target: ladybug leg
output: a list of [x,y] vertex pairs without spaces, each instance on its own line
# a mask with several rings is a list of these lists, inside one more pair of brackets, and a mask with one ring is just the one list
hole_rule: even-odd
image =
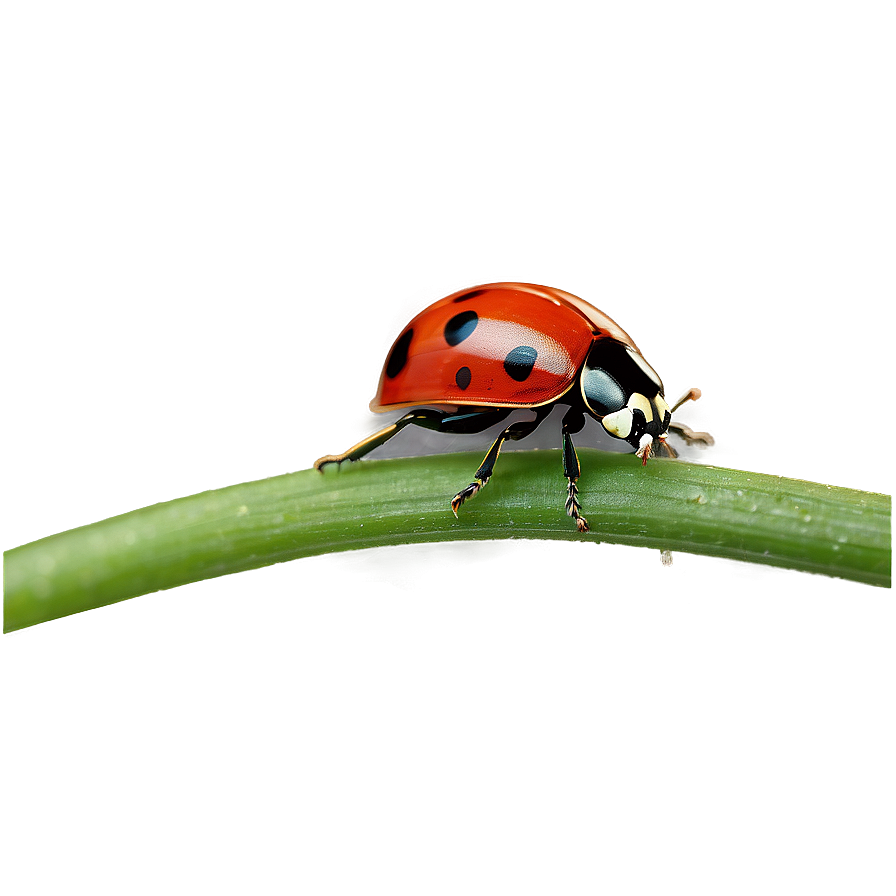
[[[684,423],[669,423],[669,429],[673,430],[684,439],[686,445],[696,445],[700,448],[712,448],[716,441],[709,432],[700,432]],[[703,396],[703,391],[699,389],[692,389],[671,407],[673,415],[686,401],[695,401]],[[675,454],[666,444],[666,448],[675,458]]]
[[526,437],[532,433],[552,409],[552,404],[533,409],[536,415],[534,420],[517,422],[506,428],[498,437],[492,445],[470,484],[451,499],[451,507],[456,517],[458,510],[463,503],[477,494],[480,489],[486,485],[494,471],[494,467],[504,441],[508,439],[516,441]]
[[355,461],[386,442],[406,425],[415,422],[415,412],[411,412],[389,426],[376,432],[339,455],[326,455],[314,461],[314,468],[321,472],[325,465],[334,463],[339,464],[347,460]]
[[584,417],[580,410],[571,408],[563,418],[562,427],[562,449],[564,474],[568,480],[568,496],[566,502],[566,512],[575,521],[578,531],[583,533],[590,530],[587,521],[581,514],[581,506],[578,499],[577,480],[580,475],[580,467],[578,458],[570,434],[579,432],[583,428],[585,421]]
[[480,412],[464,414],[449,413],[428,409],[418,409],[408,413],[392,424],[374,433],[339,455],[325,455],[314,462],[315,469],[322,471],[323,467],[333,463],[340,464],[346,461],[355,461],[386,442],[407,425],[411,424],[438,431],[460,433],[471,433],[480,432],[507,416],[509,412],[502,409],[494,412]]
[[689,445],[695,444],[699,444],[705,447],[711,446],[715,443],[713,438],[708,432],[695,432],[687,426],[683,424],[673,422],[668,427],[669,431],[676,433],[681,438]]

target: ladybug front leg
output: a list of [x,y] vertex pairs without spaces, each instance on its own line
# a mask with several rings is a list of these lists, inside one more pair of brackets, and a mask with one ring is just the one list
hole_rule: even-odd
[[[714,445],[714,438],[707,432],[696,432],[682,423],[669,423],[668,430],[675,433],[685,441],[687,445],[700,444],[705,447]],[[700,389],[695,387],[689,390],[670,408],[673,414],[685,402],[698,400],[702,394]],[[672,457],[678,455],[667,446],[666,446]]]
[[553,407],[549,405],[533,409],[536,415],[535,420],[517,422],[506,428],[498,437],[492,445],[476,473],[472,482],[452,498],[451,505],[452,510],[457,518],[457,511],[464,502],[476,495],[479,490],[486,485],[493,473],[494,467],[504,441],[508,439],[516,441],[530,435],[550,412]]
[[562,425],[562,449],[564,474],[568,480],[568,496],[566,502],[566,512],[575,521],[578,531],[583,533],[590,530],[587,521],[581,514],[581,506],[578,499],[577,480],[580,475],[580,467],[576,451],[571,438],[571,433],[577,433],[583,428],[585,421],[583,414],[577,409],[571,408],[564,417]]
[[673,422],[669,424],[668,431],[673,432],[689,445],[698,444],[706,447],[714,445],[714,439],[708,432],[695,432],[687,426],[683,424]]

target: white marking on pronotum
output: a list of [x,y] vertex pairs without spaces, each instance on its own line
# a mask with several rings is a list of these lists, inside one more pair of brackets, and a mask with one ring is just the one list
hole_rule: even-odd
[[656,385],[657,389],[662,389],[663,385],[662,380],[658,377],[656,372],[637,352],[632,349],[627,349],[628,353],[632,356],[632,360],[639,366]]
[[633,393],[629,399],[627,404],[630,409],[640,409],[644,414],[646,422],[650,423],[653,419],[653,412],[649,400],[643,395],[639,393]]
[[632,411],[628,408],[624,408],[602,418],[602,425],[608,432],[622,439],[626,439],[631,432],[633,423],[633,418]]

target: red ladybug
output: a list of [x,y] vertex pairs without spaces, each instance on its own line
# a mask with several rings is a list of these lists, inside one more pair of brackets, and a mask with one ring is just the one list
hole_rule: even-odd
[[664,441],[671,430],[689,442],[713,443],[710,436],[671,422],[671,414],[686,400],[700,398],[700,390],[691,388],[671,409],[665,400],[663,382],[641,354],[631,337],[604,313],[578,297],[556,288],[512,282],[490,284],[457,292],[429,306],[406,325],[387,357],[370,410],[381,412],[407,407],[415,408],[393,424],[377,432],[340,455],[327,455],[314,462],[318,471],[330,463],[357,460],[410,424],[448,433],[480,433],[519,408],[533,409],[535,420],[512,423],[495,440],[471,482],[450,501],[456,517],[458,508],[488,482],[504,440],[519,440],[532,433],[557,404],[569,406],[562,423],[563,467],[568,483],[566,510],[582,533],[589,530],[576,494],[580,467],[570,435],[581,431],[587,413],[600,421],[606,432],[631,444],[644,464],[659,443],[671,457],[676,454]]

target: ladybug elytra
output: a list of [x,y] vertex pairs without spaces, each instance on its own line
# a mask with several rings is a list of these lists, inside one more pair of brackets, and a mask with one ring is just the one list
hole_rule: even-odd
[[356,461],[410,424],[447,433],[480,433],[521,407],[534,411],[534,420],[511,423],[493,443],[470,484],[455,495],[450,504],[454,512],[488,482],[504,440],[519,440],[532,433],[556,405],[569,406],[562,423],[562,459],[568,486],[566,510],[581,532],[589,531],[576,493],[580,467],[571,436],[583,428],[586,414],[596,418],[610,435],[629,443],[643,463],[660,447],[670,456],[677,456],[665,440],[672,431],[689,443],[712,444],[712,437],[671,421],[672,413],[685,401],[700,398],[700,390],[692,389],[670,408],[661,379],[643,357],[631,337],[608,316],[580,298],[559,289],[509,281],[459,291],[427,307],[403,329],[387,357],[370,410],[377,412],[415,408],[396,421],[339,455],[327,455],[314,462],[319,471],[327,464]]

